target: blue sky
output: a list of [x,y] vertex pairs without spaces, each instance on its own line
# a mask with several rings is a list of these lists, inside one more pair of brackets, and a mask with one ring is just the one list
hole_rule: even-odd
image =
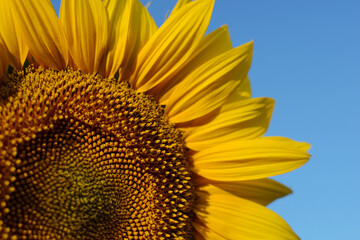
[[[311,153],[313,157],[307,165],[290,173],[275,178],[293,189],[292,195],[274,202],[269,207],[286,219],[302,239],[311,240],[325,239],[329,240],[358,239],[360,234],[359,208],[360,190],[359,158],[360,110],[359,92],[360,88],[360,1],[339,0],[335,1],[308,0],[298,1],[281,0],[265,1],[217,0],[215,6],[209,32],[225,24],[228,25],[234,47],[254,39],[254,54],[252,67],[249,73],[252,85],[253,97],[267,96],[276,99],[276,104],[271,124],[267,135],[286,136],[299,141],[305,141],[312,144]],[[163,23],[166,14],[175,4],[176,0],[153,0],[149,8],[150,12],[159,26]],[[53,1],[57,10],[60,1]],[[149,0],[141,0],[145,5]]]

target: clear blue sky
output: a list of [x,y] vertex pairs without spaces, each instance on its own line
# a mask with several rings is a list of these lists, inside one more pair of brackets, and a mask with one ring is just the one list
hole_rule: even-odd
[[[277,100],[271,124],[267,135],[275,135],[286,136],[296,140],[312,143],[311,153],[313,157],[307,165],[295,171],[275,178],[293,189],[294,194],[272,203],[269,207],[277,212],[286,219],[303,240],[336,240],[359,239],[360,233],[360,170],[360,159],[359,155],[360,145],[360,20],[360,1],[339,0],[335,1],[307,0],[299,1],[279,0],[267,1],[217,0],[209,30],[213,30],[224,24],[228,25],[234,47],[254,39],[254,56],[250,75],[254,97],[267,96]],[[159,26],[163,23],[167,11],[171,11],[177,0],[152,0],[149,10]],[[61,1],[53,0],[56,10]],[[145,5],[149,0],[141,0]]]

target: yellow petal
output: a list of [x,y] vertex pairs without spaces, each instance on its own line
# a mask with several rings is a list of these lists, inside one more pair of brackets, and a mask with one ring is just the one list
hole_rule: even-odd
[[202,221],[205,226],[195,223],[195,227],[207,240],[218,239],[213,237],[213,232],[223,237],[223,239],[242,239],[247,240],[256,239],[279,240],[288,240],[299,239],[289,226],[279,215],[263,206],[248,200],[236,197],[216,187],[210,185],[205,187],[204,187],[198,192],[199,202],[195,208],[195,212],[198,218]]
[[0,34],[0,84],[3,80],[4,76],[4,74],[6,74],[8,70],[9,62],[7,50],[5,46],[4,40],[2,38]]
[[139,91],[146,91],[161,83],[166,83],[176,74],[180,72],[185,62],[189,59],[203,37],[206,31],[211,16],[214,0],[198,0],[187,4],[174,14],[173,13],[160,28],[149,40],[140,51],[134,75],[132,76],[131,81],[132,86]]
[[252,42],[251,42],[230,50],[210,60],[203,64],[185,78],[174,90],[171,95],[165,103],[166,105],[165,111],[173,123],[186,122],[201,117],[219,107],[224,103],[236,86],[240,84],[239,80],[245,78],[250,68],[252,55]]
[[32,52],[28,52],[27,58],[26,58],[29,63],[33,65],[34,65],[35,69],[36,68],[40,67],[40,65],[35,59],[31,53]]
[[266,178],[264,179],[259,179],[246,181],[228,182],[212,182],[213,185],[225,191],[234,195],[235,196],[243,198],[257,203],[265,206],[277,199],[285,196],[292,193],[291,189],[276,181],[271,179]]
[[240,100],[238,99],[250,98],[251,96],[251,87],[249,77],[247,76],[228,98],[227,102],[232,102]]
[[[204,37],[195,51],[190,58],[189,61],[180,74],[181,78],[183,78],[183,71],[186,75],[191,72],[199,66],[203,64],[209,60],[232,49],[231,39],[228,30],[228,26],[224,25]],[[178,78],[178,75],[175,77]]]
[[114,0],[103,1],[110,18],[109,35],[109,40],[107,49],[102,61],[101,70],[103,76],[113,77],[120,68],[120,75],[126,79],[130,74],[134,66],[136,57],[140,49],[148,40],[151,35],[157,30],[157,26],[145,7],[137,0],[120,1]]
[[174,86],[181,82],[186,76],[208,60],[213,58],[231,49],[232,49],[232,45],[227,26],[222,26],[204,37],[201,41],[196,50],[184,65],[184,69],[174,76],[170,81],[165,84],[160,84],[153,89],[148,92],[158,100],[159,100],[160,104],[164,104],[174,89]]
[[301,166],[308,160],[310,156],[307,152],[310,146],[310,144],[298,142],[282,137],[264,137],[256,139],[242,141],[238,140],[227,142],[201,151],[193,155],[194,163],[194,172],[206,178],[219,181],[238,181],[265,178],[291,171]]
[[228,240],[230,239],[225,237],[221,235],[220,235],[212,230],[207,228],[203,225],[197,221],[198,222],[194,222],[193,225],[195,228],[195,239],[198,240]]
[[60,20],[65,30],[73,63],[71,63],[75,69],[79,69],[83,72],[92,74],[98,72],[99,65],[107,44],[108,36],[108,17],[103,2],[100,0],[75,0],[77,1],[69,0],[64,0],[61,2],[60,15]]
[[172,14],[173,14],[179,10],[181,8],[186,5],[186,4],[191,2],[193,0],[179,0],[173,9],[171,13]]
[[204,125],[185,130],[185,139],[187,147],[197,151],[217,145],[226,142],[238,139],[248,139],[260,137],[265,133],[269,125],[274,104],[273,100],[269,98],[250,98],[239,101],[230,103],[223,106],[219,114],[210,122]]
[[8,55],[8,59],[11,65],[16,69],[21,69],[23,64],[24,63],[28,53],[28,48],[24,41],[19,28],[16,28],[13,17],[11,5],[8,0],[0,0],[0,34],[2,37],[7,50],[6,51]]
[[30,0],[18,0],[14,1],[7,1],[13,5],[11,6],[15,21],[15,28],[20,29],[34,59],[43,66],[59,70],[66,68],[68,60],[68,49],[65,34],[50,0],[40,0],[36,1]]

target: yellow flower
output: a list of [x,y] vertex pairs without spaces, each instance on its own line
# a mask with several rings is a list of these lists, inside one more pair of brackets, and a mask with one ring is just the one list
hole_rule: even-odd
[[59,19],[49,0],[0,0],[0,120],[0,239],[298,239],[296,235],[283,219],[266,207],[271,201],[289,194],[291,190],[268,177],[287,172],[299,167],[307,161],[309,145],[281,137],[264,137],[275,101],[268,98],[251,98],[248,74],[252,57],[252,42],[233,48],[226,25],[205,36],[215,0],[180,0],[164,24],[159,29],[147,11],[138,0],[76,0],[62,0]]

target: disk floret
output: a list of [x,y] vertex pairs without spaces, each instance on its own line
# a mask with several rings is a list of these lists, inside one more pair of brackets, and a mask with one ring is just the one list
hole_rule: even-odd
[[8,78],[8,85],[2,85],[0,111],[1,119],[0,136],[0,221],[2,239],[13,238],[26,239],[30,237],[39,239],[189,239],[192,232],[191,221],[194,197],[194,188],[188,166],[188,159],[181,132],[169,123],[161,106],[149,97],[130,88],[128,83],[120,83],[94,75],[88,75],[69,69],[65,71],[54,71],[30,66],[24,71],[14,71]]

